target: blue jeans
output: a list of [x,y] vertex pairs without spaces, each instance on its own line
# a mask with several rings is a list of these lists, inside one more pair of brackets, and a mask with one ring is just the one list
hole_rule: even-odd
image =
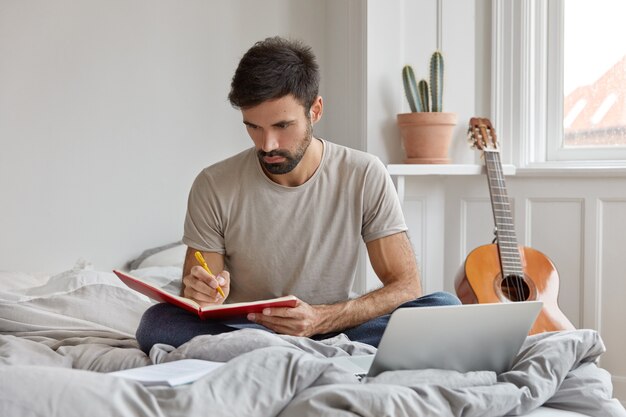
[[[217,334],[234,331],[239,328],[229,324],[233,321],[202,320],[196,315],[180,308],[167,303],[161,303],[150,307],[143,315],[136,333],[136,337],[141,349],[148,354],[154,344],[162,343],[178,347],[198,335]],[[335,336],[340,333],[346,334],[350,340],[364,343],[377,347],[389,320],[390,313],[373,319],[355,327],[339,332],[313,336],[312,339],[319,340]],[[462,304],[457,297],[447,292],[436,292],[405,303],[396,308],[415,307],[424,307]]]

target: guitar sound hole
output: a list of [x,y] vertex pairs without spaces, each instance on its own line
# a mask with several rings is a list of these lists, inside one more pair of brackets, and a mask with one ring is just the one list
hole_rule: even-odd
[[515,302],[520,301],[524,301],[529,299],[531,291],[525,280],[521,277],[517,275],[509,275],[501,281],[501,287],[502,295],[507,299]]

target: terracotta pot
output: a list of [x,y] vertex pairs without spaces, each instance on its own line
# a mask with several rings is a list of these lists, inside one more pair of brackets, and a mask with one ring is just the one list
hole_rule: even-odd
[[397,120],[404,149],[407,157],[404,163],[411,164],[437,164],[450,163],[448,156],[448,152],[454,128],[457,122],[457,117],[455,113],[441,112],[417,112],[415,113],[406,113],[397,115]]

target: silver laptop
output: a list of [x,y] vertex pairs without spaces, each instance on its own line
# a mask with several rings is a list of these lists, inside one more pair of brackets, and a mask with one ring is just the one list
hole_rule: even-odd
[[493,304],[475,304],[451,306],[411,308],[400,308],[392,314],[375,355],[352,356],[329,358],[331,362],[359,376],[375,376],[382,372],[392,370],[443,369],[463,372],[487,370],[499,373],[509,370],[513,360],[531,328],[542,307],[542,301],[530,301]]

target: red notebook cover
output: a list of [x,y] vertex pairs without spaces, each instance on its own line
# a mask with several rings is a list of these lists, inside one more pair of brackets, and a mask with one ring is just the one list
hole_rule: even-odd
[[170,303],[198,315],[202,319],[206,319],[241,316],[245,316],[249,313],[260,313],[264,308],[271,307],[295,307],[298,299],[293,295],[273,299],[250,302],[216,305],[202,307],[194,301],[190,299],[172,294],[132,276],[118,270],[113,270],[120,280],[132,289],[141,293],[157,301]]

